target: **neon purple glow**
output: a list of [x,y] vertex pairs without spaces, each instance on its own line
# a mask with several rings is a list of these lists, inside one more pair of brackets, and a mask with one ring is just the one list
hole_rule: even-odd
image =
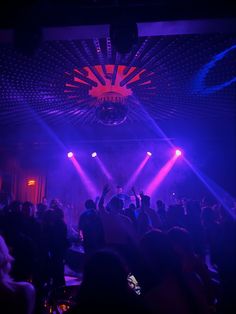
[[111,175],[103,163],[98,156],[97,156],[96,160],[99,166],[104,174],[107,178],[107,179],[112,180],[112,176]]
[[152,156],[152,153],[148,151],[147,154],[148,156]]
[[173,167],[178,157],[176,154],[160,169],[160,170],[145,190],[147,195],[152,196],[153,193],[163,181]]
[[127,190],[133,186],[137,178],[146,164],[149,159],[151,155],[149,155],[148,152],[144,159],[140,164],[133,174],[128,182],[125,187],[125,190]]
[[94,152],[90,155],[94,158],[98,155],[96,154],[98,153]]
[[76,170],[80,176],[83,183],[90,196],[91,197],[93,198],[100,194],[98,192],[98,191],[91,180],[88,176],[84,171],[74,156],[70,157],[73,164],[75,166]]
[[176,148],[175,155],[178,157],[182,155],[182,154],[181,150],[177,149]]
[[67,156],[69,157],[67,158],[72,158],[74,154],[72,153],[74,152],[68,152]]

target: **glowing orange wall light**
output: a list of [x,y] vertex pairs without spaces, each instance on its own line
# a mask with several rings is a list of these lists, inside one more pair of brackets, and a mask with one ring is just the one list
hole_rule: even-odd
[[36,180],[34,179],[31,179],[27,180],[27,186],[31,186],[31,187],[36,185]]

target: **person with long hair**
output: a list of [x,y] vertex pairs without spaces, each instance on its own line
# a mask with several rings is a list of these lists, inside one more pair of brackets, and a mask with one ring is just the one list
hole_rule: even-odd
[[6,314],[29,314],[33,313],[35,300],[35,292],[34,288],[30,283],[26,282],[16,282],[12,279],[10,275],[11,267],[13,261],[13,257],[10,255],[9,250],[2,236],[0,236],[0,312]]
[[119,255],[115,251],[109,250],[102,250],[95,253],[86,261],[83,274],[83,280],[78,295],[77,306],[68,313],[73,314],[88,314],[93,312],[106,314],[111,313],[130,313],[147,314],[149,313],[142,300],[130,287],[127,280],[129,272],[128,267]]

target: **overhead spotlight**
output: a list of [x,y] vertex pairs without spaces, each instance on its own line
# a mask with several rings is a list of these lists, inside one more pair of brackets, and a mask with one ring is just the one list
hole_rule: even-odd
[[68,158],[72,158],[74,154],[72,153],[74,152],[68,152],[67,154]]
[[96,154],[98,153],[94,152],[90,155],[94,158],[98,155]]
[[175,155],[178,157],[182,155],[182,154],[181,150],[177,149],[175,151]]
[[147,154],[148,156],[152,156],[152,153],[148,151]]

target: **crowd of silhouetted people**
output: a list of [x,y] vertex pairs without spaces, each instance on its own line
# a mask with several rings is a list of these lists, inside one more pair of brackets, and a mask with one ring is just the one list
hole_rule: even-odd
[[[6,275],[12,283],[18,282],[22,284],[29,283],[27,287],[31,287],[31,292],[34,294],[30,301],[32,303],[29,308],[37,308],[39,314],[41,311],[42,296],[47,294],[48,290],[65,284],[64,273],[64,262],[66,251],[69,246],[67,234],[67,227],[64,221],[64,215],[62,207],[57,200],[52,200],[49,206],[44,201],[37,205],[37,209],[35,212],[35,206],[29,202],[22,203],[18,201],[12,201],[9,205],[1,206],[0,217],[0,228],[1,242],[3,246],[0,250],[0,270],[3,274],[0,277],[0,284],[2,279]],[[8,312],[11,313],[34,313],[30,311],[21,310],[14,302],[10,304],[15,310]],[[5,303],[0,292],[0,306]],[[7,269],[2,270],[2,264],[8,263]],[[8,299],[13,296],[10,290]],[[8,313],[6,310],[2,313]],[[7,244],[8,248],[3,245]],[[6,288],[9,288],[7,283]]]
[[[180,199],[167,207],[162,200],[157,200],[155,208],[151,208],[151,200],[149,196],[132,190],[132,199],[122,192],[121,187],[116,195],[110,196],[109,186],[105,185],[99,199],[85,201],[85,208],[80,215],[77,228],[79,244],[83,245],[85,258],[82,273],[82,280],[75,298],[67,313],[128,313],[191,314],[236,313],[236,248],[235,207],[230,214],[220,203],[205,199],[198,201]],[[35,208],[31,202],[22,203],[17,201],[1,205],[0,212],[0,313],[45,313],[44,297],[50,290],[65,287],[64,268],[66,254],[72,242],[68,239],[68,229],[64,219],[63,207],[59,201],[53,200],[48,204],[46,198]]]

